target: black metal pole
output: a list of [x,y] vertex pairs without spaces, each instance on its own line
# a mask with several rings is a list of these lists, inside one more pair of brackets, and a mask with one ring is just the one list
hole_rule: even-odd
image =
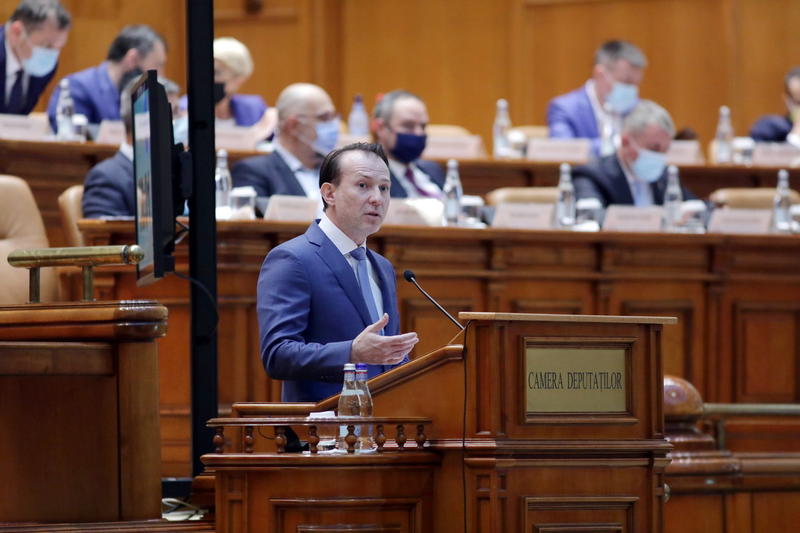
[[[189,141],[193,173],[193,193],[189,201],[189,241],[190,275],[197,282],[191,284],[191,383],[192,477],[202,472],[201,455],[212,451],[212,431],[205,425],[207,420],[217,416],[218,404],[216,314],[212,306],[216,305],[217,290],[216,271],[216,235],[214,174],[215,164],[214,109],[213,102],[213,0],[186,0],[188,117],[189,115]],[[209,292],[205,294],[198,284],[206,288]],[[209,302],[209,293],[214,301]]]

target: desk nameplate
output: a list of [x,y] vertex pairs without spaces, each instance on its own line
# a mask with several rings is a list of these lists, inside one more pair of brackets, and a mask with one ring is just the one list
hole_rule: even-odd
[[630,393],[630,346],[624,343],[604,344],[588,346],[574,343],[564,344],[543,343],[533,339],[525,339],[523,343],[523,370],[522,381],[525,419],[528,423],[546,417],[600,416],[627,417],[631,416]]

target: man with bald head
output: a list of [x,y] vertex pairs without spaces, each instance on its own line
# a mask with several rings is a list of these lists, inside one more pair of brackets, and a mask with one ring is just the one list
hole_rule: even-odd
[[278,124],[275,136],[275,151],[269,155],[246,158],[232,167],[233,186],[251,186],[255,188],[258,197],[269,197],[275,194],[302,196],[319,199],[319,167],[324,157],[335,147],[338,140],[339,120],[330,96],[319,86],[307,83],[296,83],[284,88],[277,101]]

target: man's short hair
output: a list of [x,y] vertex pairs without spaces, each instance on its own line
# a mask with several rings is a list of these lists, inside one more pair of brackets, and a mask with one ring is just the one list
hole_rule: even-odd
[[213,40],[213,58],[221,62],[231,69],[237,77],[248,77],[252,74],[254,67],[252,57],[247,47],[240,41],[232,37],[223,37]]
[[624,118],[622,129],[622,133],[638,133],[642,131],[649,125],[655,125],[661,128],[668,133],[669,137],[673,138],[675,134],[675,129],[674,124],[668,112],[661,105],[649,100],[640,100],[632,111]]
[[50,17],[54,18],[60,30],[67,28],[71,25],[71,17],[69,13],[61,4],[58,0],[22,0],[11,15],[8,22],[13,22],[17,20],[21,21],[29,33],[38,29]]
[[800,66],[795,66],[789,70],[786,74],[784,78],[784,87],[788,95],[789,89],[789,84],[792,79],[796,78],[800,78]]
[[166,49],[166,42],[163,37],[149,26],[142,24],[125,26],[115,38],[109,48],[106,59],[110,61],[117,62],[121,61],[130,49],[136,49],[141,58],[148,55],[154,47],[156,42],[161,42]]
[[423,100],[418,96],[406,90],[398,89],[385,94],[375,106],[373,110],[373,117],[382,119],[383,121],[388,123],[391,119],[395,104],[399,100],[406,98],[411,98],[423,102]]
[[[341,177],[340,163],[340,159],[342,155],[349,152],[358,151],[374,154],[381,159],[388,168],[388,159],[381,145],[377,143],[353,143],[332,151],[325,157],[320,167],[319,176],[319,184],[320,189],[324,183],[330,183],[337,185]],[[327,209],[327,205],[323,198],[323,208]]]
[[595,52],[594,65],[601,64],[610,67],[620,60],[625,60],[633,66],[639,68],[645,68],[647,65],[647,59],[643,52],[635,45],[627,41],[621,40],[609,40],[601,45]]

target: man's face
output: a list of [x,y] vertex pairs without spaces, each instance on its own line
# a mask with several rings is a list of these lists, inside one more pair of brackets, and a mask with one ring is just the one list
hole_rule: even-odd
[[786,88],[785,100],[788,111],[792,117],[793,121],[797,120],[800,113],[800,77],[792,77],[788,82]]
[[638,156],[639,152],[642,148],[661,153],[666,153],[670,147],[671,139],[669,133],[659,126],[654,124],[649,124],[639,132],[623,132],[621,139],[622,143],[621,150],[621,156],[629,165],[633,163]]
[[341,155],[339,162],[340,177],[337,184],[325,183],[321,189],[321,194],[327,205],[326,214],[340,229],[358,245],[362,244],[368,236],[378,231],[386,214],[390,199],[390,177],[388,167],[377,155],[359,150],[351,150]]
[[386,150],[391,150],[396,146],[397,138],[397,133],[404,133],[418,135],[424,135],[429,120],[425,104],[416,98],[408,97],[398,99],[394,104],[394,108],[388,123],[380,121],[376,134],[378,140]]
[[625,59],[619,59],[609,66],[601,64],[595,65],[595,74],[593,78],[595,82],[595,88],[599,101],[604,102],[607,95],[609,94],[614,83],[619,82],[639,86],[643,77],[643,69],[633,65]]
[[302,145],[309,151],[309,155],[315,151],[310,146],[317,138],[317,132],[316,127],[318,123],[327,122],[337,118],[336,110],[329,96],[323,91],[314,92],[307,95],[302,107],[292,118],[289,122],[289,133],[300,140]]
[[34,47],[40,47],[58,50],[60,51],[65,45],[67,41],[70,27],[59,29],[58,24],[54,17],[49,17],[31,32],[26,31],[23,22],[18,20],[13,22],[10,26],[9,37],[11,45],[20,61],[27,60],[32,56]]
[[153,47],[149,53],[139,58],[138,64],[137,66],[144,72],[151,70],[156,70],[159,76],[163,76],[165,64],[167,59],[165,46],[160,40],[156,40]]

